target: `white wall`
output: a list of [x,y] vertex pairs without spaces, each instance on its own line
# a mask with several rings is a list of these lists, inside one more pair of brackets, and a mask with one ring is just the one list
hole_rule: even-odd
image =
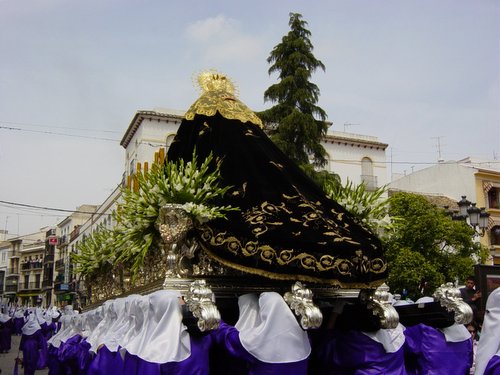
[[456,163],[441,163],[413,173],[391,182],[389,187],[392,189],[410,192],[423,193],[439,193],[457,201],[461,198],[462,195],[466,195],[470,201],[476,201],[475,178],[474,176],[476,169],[472,167],[463,165]]

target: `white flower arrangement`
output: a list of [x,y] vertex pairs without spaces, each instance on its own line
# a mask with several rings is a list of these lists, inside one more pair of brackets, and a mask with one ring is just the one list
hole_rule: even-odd
[[134,190],[126,188],[122,188],[122,200],[114,214],[117,225],[114,229],[97,235],[81,247],[80,255],[74,259],[79,263],[79,271],[85,274],[92,274],[100,269],[109,271],[107,265],[111,262],[113,266],[124,265],[130,267],[133,277],[143,266],[144,262],[150,251],[157,250],[160,240],[158,230],[155,225],[161,208],[167,204],[180,204],[185,211],[190,215],[196,225],[202,224],[210,220],[218,218],[225,218],[226,212],[239,209],[229,206],[219,206],[213,203],[218,198],[222,197],[230,187],[220,187],[220,178],[219,163],[213,163],[213,158],[211,154],[199,165],[195,152],[191,161],[186,163],[182,159],[177,163],[154,164],[148,173],[141,173],[137,174],[138,189]]

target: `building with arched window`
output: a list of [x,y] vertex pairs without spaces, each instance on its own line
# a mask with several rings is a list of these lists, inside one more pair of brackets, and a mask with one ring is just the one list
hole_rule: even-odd
[[386,156],[385,151],[389,144],[379,142],[376,137],[342,132],[330,132],[323,141],[322,145],[329,154],[328,163],[325,167],[328,171],[339,175],[343,183],[350,181],[356,185],[363,183],[366,185],[367,190],[372,191],[387,184],[387,179]]

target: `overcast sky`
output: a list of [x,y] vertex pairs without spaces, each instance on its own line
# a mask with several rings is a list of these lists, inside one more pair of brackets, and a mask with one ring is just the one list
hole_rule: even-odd
[[[241,100],[254,110],[262,110],[273,105],[263,101],[263,92],[278,79],[276,75],[269,76],[267,58],[272,49],[289,30],[289,12],[300,13],[308,24],[316,58],[324,63],[326,71],[317,71],[311,80],[320,88],[320,106],[326,111],[333,130],[374,136],[390,146],[387,150],[388,172],[406,173],[427,167],[439,159],[458,160],[469,156],[482,159],[500,158],[500,0],[343,0],[287,1],[267,0],[239,1],[85,0],[0,0],[0,201],[71,210],[84,203],[100,204],[119,183],[124,169],[124,151],[118,143],[136,111],[163,108],[186,110],[199,95],[192,83],[193,74],[212,67],[227,74],[238,84]],[[0,228],[13,233],[25,234],[37,231],[41,226],[56,224],[66,217],[67,213],[11,206],[0,202]]]

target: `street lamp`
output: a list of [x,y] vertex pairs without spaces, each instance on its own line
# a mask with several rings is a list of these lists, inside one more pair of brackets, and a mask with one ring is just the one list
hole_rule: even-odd
[[[480,236],[484,236],[486,230],[488,226],[488,221],[490,214],[486,212],[484,207],[480,208],[476,207],[476,203],[472,203],[466,199],[466,196],[462,196],[460,201],[457,202],[459,209],[459,214],[452,217],[455,220],[465,220]],[[479,232],[476,230],[479,229]]]

